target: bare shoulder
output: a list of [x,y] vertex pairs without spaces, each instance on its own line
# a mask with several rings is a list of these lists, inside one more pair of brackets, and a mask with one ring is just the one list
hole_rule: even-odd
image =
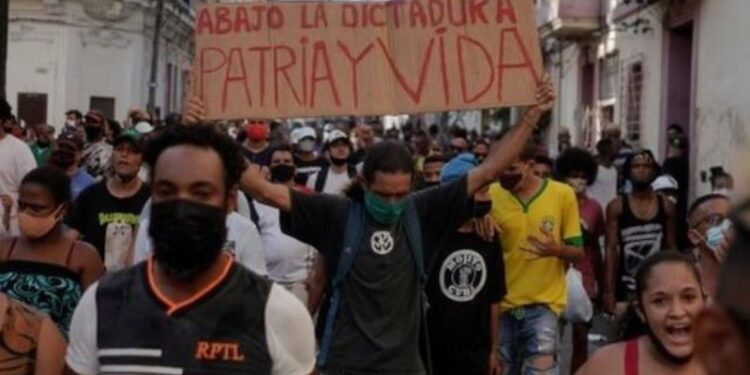
[[101,258],[97,250],[94,246],[87,242],[81,241],[76,241],[73,255],[74,259],[79,259],[83,262],[102,262]]
[[584,365],[575,375],[595,375],[602,374],[619,375],[623,373],[624,367],[624,353],[625,343],[618,343],[616,344],[609,345],[597,351],[590,356],[588,360]]
[[614,199],[607,204],[606,211],[608,219],[609,218],[613,216],[611,215],[617,215],[621,214],[623,205],[623,199],[620,195],[618,197]]

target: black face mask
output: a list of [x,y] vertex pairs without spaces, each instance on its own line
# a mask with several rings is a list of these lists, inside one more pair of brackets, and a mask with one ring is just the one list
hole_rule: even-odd
[[102,135],[103,134],[103,130],[101,126],[96,126],[88,125],[84,127],[86,135],[88,141],[91,142],[98,140]]
[[45,148],[49,146],[50,145],[50,141],[46,139],[38,139],[36,142],[39,147]]
[[50,154],[49,163],[63,170],[67,170],[72,167],[75,163],[75,153],[67,150],[59,150],[55,150]]
[[178,199],[152,205],[148,233],[152,237],[154,257],[168,274],[178,280],[183,281],[193,280],[211,266],[216,259],[220,255],[226,240],[227,234],[226,219],[227,211],[222,208],[194,202],[187,200]]
[[349,159],[350,158],[342,158],[344,159],[335,158],[331,156],[330,159],[331,163],[335,166],[342,166],[348,163]]
[[277,165],[270,168],[272,182],[282,183],[286,183],[293,179],[296,172],[296,167],[288,165]]
[[639,191],[644,191],[649,189],[652,185],[652,183],[648,181],[641,181],[631,180],[631,183],[634,190]]

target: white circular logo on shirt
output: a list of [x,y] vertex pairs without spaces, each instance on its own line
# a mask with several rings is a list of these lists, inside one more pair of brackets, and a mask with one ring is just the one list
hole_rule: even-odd
[[387,255],[393,250],[394,246],[394,239],[389,231],[377,231],[372,234],[371,240],[371,247],[374,252],[379,255]]
[[486,282],[487,274],[487,269],[486,264],[483,258],[480,254],[473,250],[464,249],[452,253],[445,259],[439,273],[440,286],[444,295],[451,300],[457,302],[465,302],[472,301],[481,290]]

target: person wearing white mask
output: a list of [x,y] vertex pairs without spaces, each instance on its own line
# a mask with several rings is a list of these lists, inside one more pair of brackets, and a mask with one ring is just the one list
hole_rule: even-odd
[[732,204],[728,196],[713,193],[699,198],[689,207],[687,219],[689,228],[687,235],[694,248],[692,253],[697,259],[708,297],[714,297],[718,284],[721,265],[725,259],[733,237],[733,231],[731,223],[728,218],[732,208]]

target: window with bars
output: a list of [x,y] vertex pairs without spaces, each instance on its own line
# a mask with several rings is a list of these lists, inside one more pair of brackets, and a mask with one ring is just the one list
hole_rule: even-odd
[[639,144],[641,140],[643,91],[643,77],[644,79],[643,65],[641,61],[629,63],[626,70],[627,75],[624,78],[622,121],[625,127],[627,140],[635,145]]
[[600,69],[599,92],[599,100],[603,101],[613,99],[616,97],[616,92],[619,61],[619,57],[617,51],[599,60]]

